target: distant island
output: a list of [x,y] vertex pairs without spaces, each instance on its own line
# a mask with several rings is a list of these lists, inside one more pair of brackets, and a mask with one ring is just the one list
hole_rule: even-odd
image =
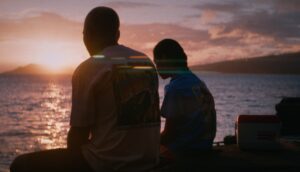
[[197,65],[191,66],[191,69],[195,71],[209,71],[227,73],[237,73],[270,74],[295,74],[300,75],[300,51],[295,53],[288,53],[277,55],[272,55],[260,57],[247,58],[228,61],[224,61],[215,63],[201,65]]
[[[277,55],[273,55],[258,57],[239,59],[208,64],[198,65],[194,65],[190,68],[195,71],[208,71],[226,73],[237,73],[270,74],[295,74],[300,75],[300,51],[295,53],[288,53]],[[30,65],[23,66],[7,72],[1,73],[8,75],[42,75],[61,74],[70,75],[73,73],[74,69],[69,68],[59,72],[60,73],[54,73],[45,67],[41,65],[33,64],[28,64]]]
[[67,74],[71,75],[73,71],[72,69],[67,69],[62,71],[58,73],[54,73],[54,72],[41,65],[35,64],[31,64],[23,66],[17,68],[13,70],[2,73],[0,74],[5,75],[46,75],[63,74]]

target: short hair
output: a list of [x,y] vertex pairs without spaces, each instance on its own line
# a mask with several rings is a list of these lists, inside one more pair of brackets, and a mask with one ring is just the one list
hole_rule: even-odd
[[95,36],[100,38],[105,41],[114,41],[111,39],[114,39],[119,29],[120,23],[118,14],[111,8],[107,7],[100,6],[95,8],[90,11],[86,17],[84,25],[84,33],[87,34],[91,34]]
[[154,60],[158,62],[161,61],[162,61],[171,65],[175,67],[187,67],[187,56],[184,51],[180,44],[176,41],[172,39],[165,39],[161,41],[155,46],[155,47],[153,51],[154,55]]

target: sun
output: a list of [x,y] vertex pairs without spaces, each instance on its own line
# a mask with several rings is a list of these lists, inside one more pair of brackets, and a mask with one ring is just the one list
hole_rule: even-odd
[[65,63],[64,65],[61,61],[59,61],[56,59],[48,59],[50,60],[45,60],[43,64],[42,65],[46,68],[52,73],[57,73],[62,72],[65,67]]
[[40,60],[39,64],[46,68],[45,69],[49,70],[50,73],[61,73],[65,69],[67,65],[63,59],[60,54],[45,54],[42,59],[41,57]]
[[55,46],[55,44],[48,44],[39,49],[38,58],[37,63],[41,65],[51,73],[61,73],[68,65],[66,59],[68,58],[68,54],[59,47]]

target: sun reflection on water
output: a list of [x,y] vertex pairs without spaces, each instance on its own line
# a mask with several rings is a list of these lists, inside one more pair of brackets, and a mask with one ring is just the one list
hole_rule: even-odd
[[44,107],[45,112],[43,120],[45,125],[44,127],[44,131],[45,135],[39,136],[37,139],[40,144],[46,149],[48,149],[61,148],[66,147],[66,136],[68,127],[68,123],[66,120],[68,119],[69,113],[68,115],[69,110],[67,106],[63,106],[65,102],[65,96],[61,87],[54,83],[50,83],[48,87],[45,92],[45,100],[42,104],[43,109]]

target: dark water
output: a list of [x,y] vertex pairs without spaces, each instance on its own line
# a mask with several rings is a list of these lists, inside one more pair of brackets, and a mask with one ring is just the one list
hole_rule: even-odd
[[[53,148],[66,147],[66,136],[69,126],[69,120],[71,101],[71,84],[69,76],[44,77],[22,76],[0,76],[0,171],[8,171],[9,165],[15,156],[27,152]],[[215,99],[217,112],[217,124],[218,128],[216,141],[221,141],[225,135],[234,134],[234,122],[238,114],[276,114],[275,106],[284,96],[300,96],[300,76],[280,75],[255,75],[233,74],[203,73],[198,76],[205,81],[212,93]],[[162,81],[160,85],[160,89],[161,101],[163,97],[163,86],[169,81]]]

